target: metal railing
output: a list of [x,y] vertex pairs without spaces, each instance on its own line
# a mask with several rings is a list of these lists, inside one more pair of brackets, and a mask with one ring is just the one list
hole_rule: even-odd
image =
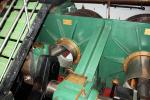
[[[24,4],[20,10],[13,24],[4,40],[4,41],[1,46],[0,49],[0,55],[1,57],[3,50],[4,52],[4,49],[6,46],[13,32],[13,31],[17,24],[19,20],[23,13],[24,10],[26,14],[26,22],[20,34],[19,33],[19,37],[18,37],[16,42],[13,48],[9,57],[8,56],[8,60],[5,67],[5,71],[3,73],[1,77],[0,75],[0,79],[1,79],[5,76],[4,75],[9,67],[13,58],[14,55],[16,51],[18,46],[19,46],[19,43],[22,37],[25,33],[25,31],[27,28],[28,26],[28,32],[30,28],[30,21],[32,18],[35,12],[37,7],[39,4],[39,2],[36,2],[35,5],[30,14],[30,16],[28,16],[27,6],[28,2],[28,0],[23,2],[25,3]],[[12,6],[12,2],[11,5],[9,6]],[[8,8],[7,12],[9,10]]]
[[8,9],[4,15],[1,21],[0,22],[0,27],[1,29],[4,23],[7,18],[7,17],[9,14],[14,5],[16,1],[17,0],[13,0],[10,5]]

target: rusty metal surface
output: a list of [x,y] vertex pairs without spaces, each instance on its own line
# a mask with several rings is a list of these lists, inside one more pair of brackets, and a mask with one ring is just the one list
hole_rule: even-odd
[[96,3],[105,4],[109,2],[111,3],[109,4],[121,4],[134,5],[142,5],[149,6],[150,4],[150,0],[71,0],[72,2],[79,3]]
[[134,22],[139,22],[150,23],[150,14],[138,14],[140,15],[136,15],[131,17],[126,20]]
[[98,18],[102,18],[99,14],[91,10],[87,9],[78,9],[77,11],[70,13],[69,14],[69,15],[76,16],[90,17]]
[[10,0],[0,0],[0,13],[3,11]]

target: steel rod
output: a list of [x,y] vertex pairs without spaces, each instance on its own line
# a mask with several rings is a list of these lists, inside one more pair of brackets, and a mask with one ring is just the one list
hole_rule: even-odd
[[7,17],[11,10],[13,6],[16,1],[17,0],[13,0],[11,4],[6,12],[4,16],[0,22],[0,28],[1,28]]
[[28,26],[28,30],[30,30],[30,25],[28,13],[27,5],[27,1],[25,0],[24,1],[25,11],[27,24]]
[[8,33],[8,34],[5,38],[3,43],[0,48],[0,55],[1,55],[5,47],[5,46],[7,43],[16,25],[18,21],[24,10],[25,6],[23,6],[19,12],[19,13],[14,22]]
[[[110,0],[110,4],[118,4],[123,5],[121,4],[125,5],[123,4],[132,5],[137,5],[150,6],[150,0]],[[72,2],[79,3],[93,3],[106,4],[108,3],[108,0],[71,0]]]
[[141,6],[135,6],[123,5],[113,4],[109,6],[112,7],[116,7],[125,8],[136,9],[145,10],[145,7]]

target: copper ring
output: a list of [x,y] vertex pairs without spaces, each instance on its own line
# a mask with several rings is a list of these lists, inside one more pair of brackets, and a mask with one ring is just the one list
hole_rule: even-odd
[[150,52],[144,51],[141,51],[133,53],[130,55],[125,59],[123,67],[124,67],[124,71],[126,72],[127,71],[129,62],[136,58],[140,56],[145,56],[150,57]]
[[57,41],[57,45],[59,45],[63,46],[72,53],[73,57],[73,63],[76,64],[79,62],[81,55],[80,50],[76,43],[73,41],[69,39],[65,38],[62,38]]

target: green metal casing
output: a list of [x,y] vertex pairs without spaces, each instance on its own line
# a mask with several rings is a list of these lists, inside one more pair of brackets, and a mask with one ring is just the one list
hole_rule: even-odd
[[149,40],[150,42],[150,36],[147,34],[145,34],[145,30],[150,29],[150,24],[130,22],[124,21],[114,20],[100,19],[84,17],[79,17],[63,15],[49,14],[47,17],[38,37],[37,41],[48,44],[54,44],[58,39],[63,38],[68,38],[74,41],[79,47],[81,51],[81,59],[79,63],[80,64],[75,65],[75,73],[79,75],[81,75],[87,77],[86,85],[82,85],[76,84],[67,80],[65,80],[61,83],[59,84],[57,89],[55,93],[54,94],[53,98],[59,100],[71,100],[76,98],[77,94],[84,88],[85,92],[85,96],[80,95],[78,99],[87,99],[94,100],[93,95],[94,96],[96,100],[96,95],[98,95],[98,92],[94,92],[96,87],[96,89],[102,85],[100,84],[96,85],[96,82],[102,83],[106,83],[106,87],[110,87],[111,89],[112,84],[112,80],[117,78],[122,86],[125,80],[125,74],[123,68],[123,64],[126,57],[131,54],[138,51],[150,51]]
[[[65,80],[59,84],[53,96],[53,99],[62,100],[71,100],[75,99],[84,100],[94,100],[97,98],[99,89],[102,85],[100,84],[105,83],[107,88],[112,88],[112,80],[117,78],[120,81],[120,85],[123,85],[126,79],[125,73],[123,69],[123,64],[125,59],[131,54],[138,51],[150,51],[150,45],[149,47],[150,38],[150,34],[148,30],[150,29],[150,24],[130,22],[124,21],[114,20],[102,19],[83,17],[78,17],[66,15],[61,15],[67,12],[66,6],[71,6],[70,2],[58,7],[60,9],[55,9],[50,12],[54,14],[48,14],[46,19],[42,26],[36,41],[40,42],[44,44],[44,48],[36,48],[33,51],[35,63],[34,61],[35,68],[39,56],[44,54],[48,55],[48,46],[55,44],[58,39],[63,38],[67,38],[72,40],[79,46],[81,53],[81,58],[79,63],[72,66],[76,75],[82,76],[87,78],[85,84],[77,84],[71,81]],[[0,60],[0,76],[3,76],[7,68],[5,67],[9,57],[15,41],[18,37],[19,33],[24,26],[25,20],[25,14],[23,14],[20,19],[10,38],[7,45],[1,55]],[[10,15],[5,24],[3,28],[0,32],[0,44],[2,43],[7,34],[8,30],[11,26],[15,17],[16,17],[18,13],[17,11],[13,11]],[[23,2],[18,1],[15,7],[16,9],[20,9]],[[36,15],[36,12],[31,20],[31,24]],[[26,34],[23,35],[20,41],[22,42]],[[29,3],[29,9],[33,9],[31,4]],[[85,94],[80,93],[83,89]],[[40,5],[36,8],[38,9],[42,6]],[[16,53],[20,46],[19,44]],[[54,13],[57,12],[57,14]]]

